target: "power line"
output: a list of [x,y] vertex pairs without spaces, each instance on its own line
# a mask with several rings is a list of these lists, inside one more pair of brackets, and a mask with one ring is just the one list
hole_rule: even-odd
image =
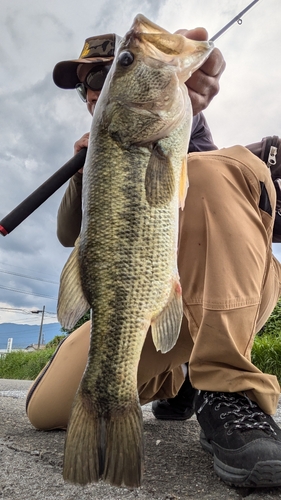
[[57,297],[52,297],[48,295],[38,294],[22,290],[14,289],[9,287],[5,287],[0,285],[0,289],[2,289],[12,291],[18,293],[22,293],[26,295],[30,295],[43,298],[48,298],[52,300],[57,300]]
[[[24,314],[37,314],[37,311],[34,311],[23,308],[4,307],[2,307],[0,306],[0,310],[14,312],[18,312]],[[45,315],[55,315],[57,314],[53,312],[49,312],[45,311]]]
[[13,312],[11,311],[15,312],[19,311],[23,313],[27,313],[31,312],[26,309],[20,308],[4,307],[0,307],[0,310],[7,310]]
[[[3,261],[3,259],[0,259],[0,265],[6,268],[12,268],[11,271],[11,272],[15,272],[15,270],[23,271],[25,274],[26,272],[29,273],[29,271],[32,275],[33,267],[32,269],[25,267],[20,266],[15,264],[10,264],[6,262]],[[45,273],[46,278],[52,276],[55,278],[56,276],[57,278],[57,273],[52,273],[52,270],[48,270],[48,272],[47,274]],[[41,271],[40,274],[41,276]]]
[[25,275],[17,273],[5,271],[1,269],[0,268],[0,273],[2,273],[19,277],[26,278],[31,280],[35,280],[40,282],[44,282],[56,285],[60,284],[59,283],[54,281],[48,280],[42,278],[38,278]]

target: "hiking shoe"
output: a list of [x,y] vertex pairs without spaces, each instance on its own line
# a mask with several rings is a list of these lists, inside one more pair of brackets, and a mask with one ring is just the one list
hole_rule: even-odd
[[152,403],[152,412],[155,418],[162,420],[186,420],[192,417],[195,411],[194,408],[194,398],[197,391],[192,387],[187,371],[187,375],[182,385],[179,390],[178,394],[173,398],[162,400],[157,400]]
[[242,487],[274,487],[281,486],[281,430],[272,418],[264,412],[256,403],[251,401],[247,396],[236,393],[227,393],[200,391],[195,400],[195,409],[198,421],[201,427],[200,442],[204,450],[214,455],[214,469],[218,476],[226,483]]

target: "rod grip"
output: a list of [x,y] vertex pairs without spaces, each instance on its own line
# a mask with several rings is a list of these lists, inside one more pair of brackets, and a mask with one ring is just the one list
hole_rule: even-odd
[[42,204],[81,168],[84,166],[87,150],[87,148],[83,148],[40,186],[7,215],[0,221],[0,233],[4,236],[8,234],[22,222]]

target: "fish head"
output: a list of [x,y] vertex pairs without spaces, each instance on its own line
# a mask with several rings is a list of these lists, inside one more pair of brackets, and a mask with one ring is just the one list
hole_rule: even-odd
[[213,42],[190,40],[179,34],[172,34],[152,22],[140,14],[135,18],[131,28],[119,44],[113,64],[102,90],[100,109],[104,111],[102,118],[105,126],[111,136],[125,147],[135,144],[140,145],[160,139],[166,136],[183,120],[188,119],[191,123],[192,115],[192,109],[185,83],[195,70],[201,66],[213,49]]

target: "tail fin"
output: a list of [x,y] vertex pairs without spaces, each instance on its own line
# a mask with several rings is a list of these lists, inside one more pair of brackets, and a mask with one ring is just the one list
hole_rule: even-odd
[[124,413],[120,413],[105,418],[88,411],[83,401],[81,393],[78,393],[71,417],[66,437],[63,476],[66,481],[84,485],[93,482],[98,482],[100,478],[114,486],[139,487],[141,484],[144,458],[143,443],[142,412],[137,399],[134,405],[130,406]]

